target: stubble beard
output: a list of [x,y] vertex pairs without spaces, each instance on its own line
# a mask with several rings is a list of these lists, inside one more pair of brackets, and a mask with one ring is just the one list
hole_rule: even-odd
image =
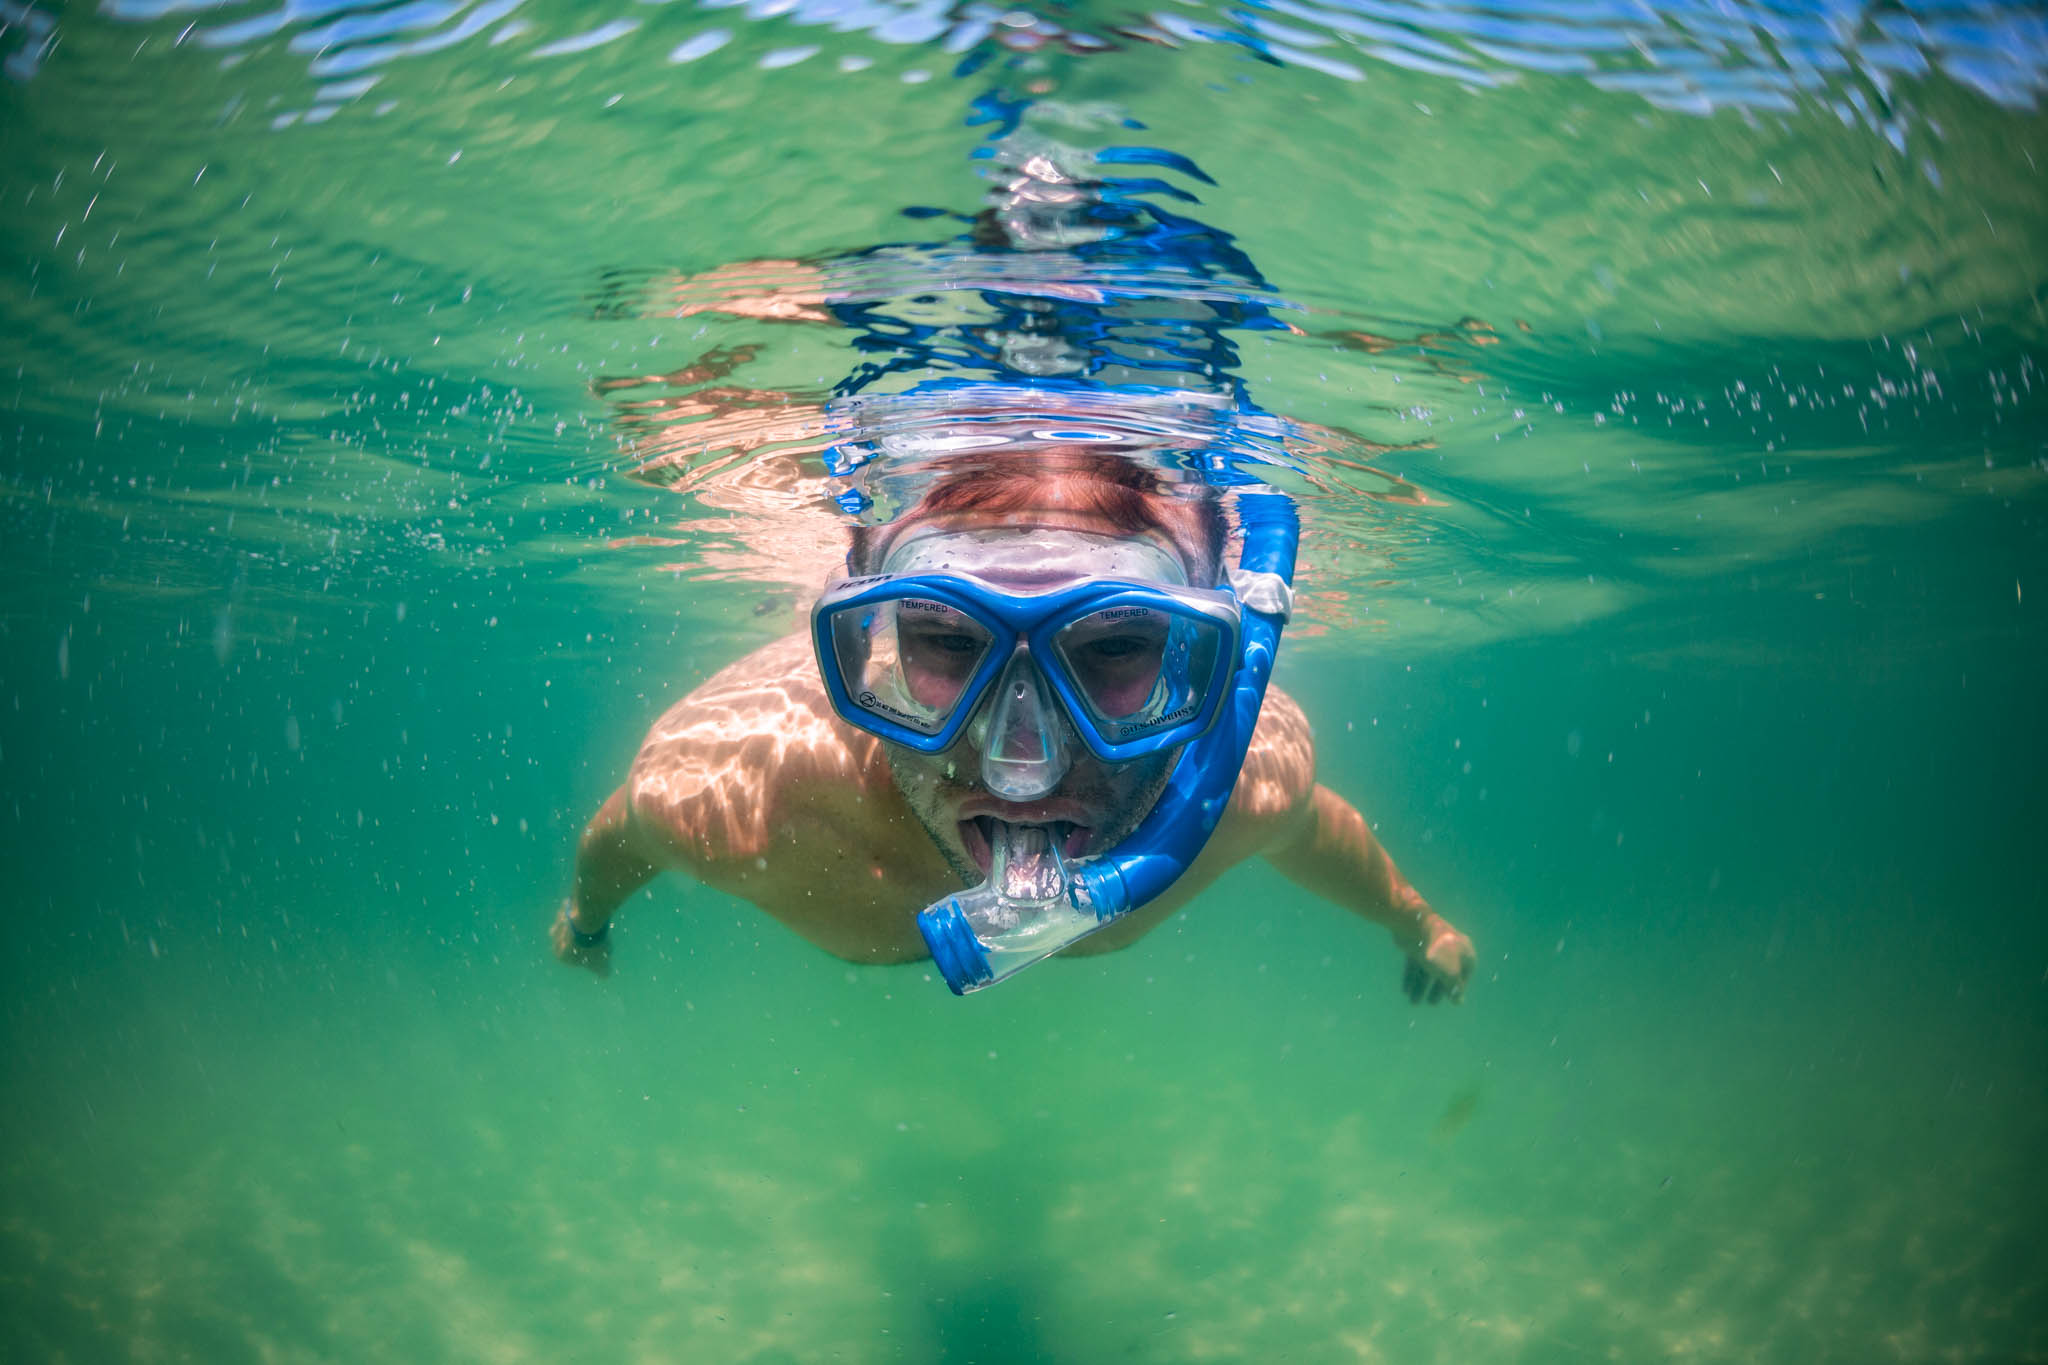
[[[980,791],[979,784],[909,774],[893,760],[888,764],[892,782],[963,887],[979,885],[987,876],[958,843],[957,824],[947,816],[965,797]],[[1155,805],[1166,786],[1178,754],[1178,750],[1154,759],[1134,760],[1140,764],[1156,764],[1156,771],[1149,772],[1130,797],[1107,808],[1101,824],[1097,826],[1090,857],[1114,848],[1131,834]]]

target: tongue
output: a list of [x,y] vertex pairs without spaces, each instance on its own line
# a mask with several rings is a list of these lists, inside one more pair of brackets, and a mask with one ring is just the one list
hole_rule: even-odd
[[1053,851],[1049,831],[1043,826],[992,821],[990,882],[1008,899],[1030,902],[1045,902],[1059,899],[1065,892],[1065,878]]

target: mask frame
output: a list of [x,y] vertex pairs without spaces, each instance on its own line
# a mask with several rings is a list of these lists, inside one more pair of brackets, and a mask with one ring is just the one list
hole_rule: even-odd
[[[1196,740],[1213,725],[1228,696],[1241,651],[1242,613],[1234,591],[1109,579],[1088,579],[1039,592],[1015,592],[963,572],[874,575],[844,580],[825,593],[812,608],[812,642],[820,675],[836,713],[849,723],[889,741],[928,754],[948,749],[972,720],[992,686],[1008,670],[1020,642],[1062,708],[1065,722],[1097,759],[1117,764]],[[1055,639],[1062,631],[1096,613],[1120,609],[1145,609],[1221,631],[1202,677],[1185,679],[1187,694],[1200,700],[1178,707],[1166,723],[1138,724],[1097,718],[1086,687],[1074,674]],[[858,615],[905,599],[939,604],[972,620],[991,637],[989,645],[936,728],[891,719],[883,712],[900,710],[850,685],[842,664],[841,633],[848,618],[863,636],[867,625]]]

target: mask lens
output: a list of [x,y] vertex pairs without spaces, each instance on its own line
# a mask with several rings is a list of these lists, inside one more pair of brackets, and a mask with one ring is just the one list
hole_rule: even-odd
[[1226,631],[1219,623],[1151,606],[1117,605],[1094,611],[1058,631],[1052,640],[1068,676],[1110,743],[1123,743],[1172,726],[1191,722],[1200,712],[1214,681]]
[[934,600],[908,597],[837,609],[829,620],[836,665],[853,704],[865,712],[929,735],[942,729],[987,655],[993,639],[987,629],[970,617]]
[[906,598],[894,603],[901,671],[906,689],[916,703],[942,713],[950,713],[986,655],[992,641],[990,633],[975,620],[940,603],[924,599]]

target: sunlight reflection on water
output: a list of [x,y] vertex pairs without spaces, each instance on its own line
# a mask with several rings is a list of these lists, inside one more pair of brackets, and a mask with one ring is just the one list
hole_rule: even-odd
[[[1938,72],[2007,107],[2032,109],[2048,81],[2048,26],[2029,5],[2002,3],[1787,7],[1747,0],[1740,4],[1552,5],[1537,3],[1406,3],[1401,0],[1261,0],[1252,7],[1091,13],[929,0],[702,0],[695,11],[734,12],[770,28],[825,28],[893,46],[928,46],[947,57],[985,50],[1099,52],[1134,43],[1230,45],[1264,61],[1358,82],[1377,63],[1484,89],[1529,73],[1580,77],[1595,89],[1631,94],[1658,108],[1697,114],[1732,108],[1771,114],[1814,104],[1888,139],[1902,151],[1915,115],[1902,85]],[[573,56],[648,34],[645,8],[603,21],[516,0],[421,0],[391,7],[349,0],[282,7],[214,23],[220,0],[103,0],[102,13],[143,23],[192,15],[191,37],[204,47],[239,51],[284,33],[291,52],[308,55],[308,73],[323,81],[446,52],[470,42],[529,43],[527,55],[540,60]],[[5,66],[17,80],[30,78],[54,41],[53,16],[19,0],[7,0],[0,18],[22,33]],[[730,30],[711,27],[686,38],[665,21],[660,27],[670,63],[692,62],[725,45]],[[758,59],[765,70],[800,65],[823,49],[810,45],[778,48]],[[361,87],[336,87],[321,94],[329,106],[358,96]]]

